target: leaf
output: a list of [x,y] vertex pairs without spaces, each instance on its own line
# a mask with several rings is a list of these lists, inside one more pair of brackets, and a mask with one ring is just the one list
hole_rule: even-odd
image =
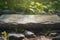
[[42,3],[36,2],[36,5],[40,6],[41,4],[42,6]]
[[47,8],[47,6],[43,5],[42,6],[43,8]]
[[32,0],[31,5],[34,5],[36,3],[33,1]]

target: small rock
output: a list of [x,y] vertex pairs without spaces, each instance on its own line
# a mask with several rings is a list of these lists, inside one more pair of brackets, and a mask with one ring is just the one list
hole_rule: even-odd
[[36,36],[33,32],[29,31],[25,31],[24,33],[26,37],[35,37]]
[[14,39],[12,38],[16,39],[15,38],[19,40],[23,40],[25,36],[26,35],[19,33],[21,34],[17,33],[11,33],[9,34],[10,38]]

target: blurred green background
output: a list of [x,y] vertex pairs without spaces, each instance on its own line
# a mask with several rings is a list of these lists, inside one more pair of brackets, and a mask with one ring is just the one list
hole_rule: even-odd
[[24,14],[56,14],[56,12],[60,12],[60,0],[0,0],[0,9],[3,10],[10,10],[14,12],[24,12]]

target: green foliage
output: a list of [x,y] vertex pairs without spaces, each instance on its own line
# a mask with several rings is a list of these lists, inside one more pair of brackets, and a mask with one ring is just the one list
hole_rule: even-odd
[[2,33],[3,37],[7,38],[7,32],[5,31],[3,32]]
[[[0,0],[0,8],[3,9],[10,9],[16,11],[20,11],[21,13],[21,11],[26,13],[29,14],[44,14],[42,13],[46,14],[50,14],[54,13],[55,10],[60,10],[59,6],[60,8],[60,0]],[[14,7],[16,7],[19,6],[21,8],[18,9]]]

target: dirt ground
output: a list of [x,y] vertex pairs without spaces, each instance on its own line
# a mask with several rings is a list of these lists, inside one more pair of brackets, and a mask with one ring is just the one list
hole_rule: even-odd
[[38,36],[34,38],[26,38],[23,40],[52,40],[52,38],[50,37],[40,36]]

